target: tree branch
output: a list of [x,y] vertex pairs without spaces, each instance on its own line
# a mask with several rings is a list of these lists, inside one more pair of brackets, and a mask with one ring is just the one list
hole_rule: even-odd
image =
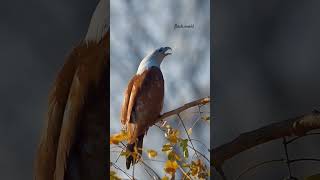
[[189,103],[185,104],[182,106],[178,108],[165,113],[160,116],[156,122],[160,122],[159,121],[169,117],[170,116],[178,114],[189,108],[201,105],[204,105],[210,102],[210,97],[204,97],[206,98],[202,98]]
[[212,161],[213,165],[216,169],[220,169],[225,161],[240,153],[253,147],[273,140],[287,136],[303,136],[308,132],[312,130],[320,128],[320,111],[313,111],[312,113],[297,117],[286,120],[276,123],[271,124],[255,130],[245,133],[241,134],[231,142],[222,145],[211,150],[212,156]]

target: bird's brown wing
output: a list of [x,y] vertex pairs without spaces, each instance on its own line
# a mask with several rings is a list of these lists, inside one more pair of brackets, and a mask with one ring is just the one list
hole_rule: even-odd
[[[70,151],[75,142],[75,139],[77,135],[76,131],[79,130],[78,125],[81,124],[81,115],[86,111],[81,111],[88,108],[84,107],[86,101],[90,93],[97,94],[93,89],[99,89],[97,83],[109,83],[106,81],[101,81],[101,78],[110,73],[105,72],[109,62],[108,58],[109,48],[109,32],[100,44],[94,43],[85,44],[83,43],[72,51],[68,57],[62,69],[59,73],[50,94],[49,101],[47,124],[43,133],[36,156],[35,163],[35,180],[63,180],[68,166]],[[106,127],[101,127],[100,131],[106,131]]]
[[56,180],[64,180],[64,173],[67,166],[67,158],[69,154],[70,150],[75,138],[78,120],[81,114],[81,111],[83,107],[87,93],[88,79],[83,76],[84,71],[83,67],[78,67],[78,68],[74,77],[72,83],[69,95],[64,113],[59,140],[58,148],[57,150],[56,167],[54,176]]
[[[51,180],[56,179],[63,180],[65,176],[70,158],[71,149],[75,142],[75,138],[78,127],[80,114],[87,97],[89,100],[88,94],[96,94],[97,91],[91,92],[90,88],[94,87],[98,90],[97,82],[110,84],[107,80],[108,73],[104,73],[109,65],[109,42],[110,32],[108,31],[98,45],[96,42],[81,43],[79,48],[77,46],[66,59],[65,63],[56,80],[50,94],[48,111],[47,116],[47,123],[42,134],[35,160],[34,175],[35,180]],[[106,132],[106,122],[98,127],[99,133],[88,131],[86,135],[91,133],[91,137],[102,132]],[[90,164],[88,159],[92,159],[90,155],[81,152],[81,158],[90,156],[87,160],[79,161],[83,164]],[[105,143],[99,139],[99,145],[94,147],[100,150],[105,150]],[[106,116],[107,108],[103,108],[100,113]],[[101,116],[104,118],[96,118],[107,122],[107,117]],[[90,72],[86,74],[86,66],[94,75],[92,76]],[[99,96],[100,99],[107,101],[106,96]],[[102,155],[100,159],[106,163],[105,156]],[[96,76],[100,77],[103,76],[106,78],[101,81]],[[82,131],[87,131],[86,127],[83,125]],[[92,173],[92,168],[87,171]],[[102,154],[94,151],[94,154]],[[90,121],[88,124],[95,124]],[[96,120],[96,124],[101,121]],[[90,162],[95,162],[95,159]],[[79,58],[81,55],[83,59]],[[90,83],[88,87],[85,86]],[[95,104],[95,102],[90,103]]]
[[67,101],[70,88],[72,82],[73,76],[77,67],[77,60],[72,53],[67,59],[63,67],[60,71],[54,83],[49,97],[48,104],[47,123],[44,128],[37,152],[35,160],[35,170],[34,174],[35,180],[53,180],[53,176],[55,168],[56,158],[56,154],[58,143],[61,127],[65,106]]
[[128,119],[127,117],[129,101],[131,96],[131,93],[135,77],[135,76],[129,81],[131,82],[129,82],[124,94],[123,105],[122,103],[120,118],[121,123],[124,125],[126,124]]
[[[74,51],[78,52],[78,60],[80,61],[73,78],[64,112],[58,144],[56,161],[55,174],[55,180],[64,180],[65,175],[68,164],[69,157],[71,152],[71,148],[75,145],[75,141],[78,135],[79,130],[86,127],[80,127],[83,122],[80,120],[87,121],[89,119],[82,119],[88,115],[86,111],[89,107],[86,106],[89,101],[92,101],[90,94],[91,93],[95,94],[101,85],[101,83],[109,83],[103,80],[105,76],[107,76],[106,72],[108,60],[108,47],[103,47],[101,44],[105,44],[103,42],[99,44],[89,43],[88,47],[84,44]],[[104,131],[107,127],[101,127],[99,131]],[[107,119],[103,119],[102,121],[107,121]],[[105,36],[109,37],[109,33]],[[104,97],[97,97],[100,98],[106,98]]]

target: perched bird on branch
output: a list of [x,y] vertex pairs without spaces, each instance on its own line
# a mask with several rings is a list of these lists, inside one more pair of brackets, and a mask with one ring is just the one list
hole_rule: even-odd
[[[164,58],[172,53],[167,53],[167,51],[172,49],[169,47],[162,47],[155,50],[144,58],[141,62],[138,68],[137,72],[132,78],[128,84],[127,88],[124,95],[124,100],[122,105],[121,114],[121,122],[127,130],[128,134],[128,138],[127,151],[131,152],[126,161],[126,166],[128,170],[131,164],[136,163],[139,159],[142,153],[143,139],[149,127],[155,124],[160,115],[163,106],[164,92],[164,81],[160,66]],[[133,157],[133,153],[137,153],[137,157]]]
[[54,83],[50,93],[48,105],[47,122],[43,132],[36,156],[35,163],[35,180],[73,180],[77,179],[90,180],[107,179],[107,168],[108,164],[107,155],[107,127],[109,110],[107,106],[109,102],[108,86],[109,80],[109,15],[109,0],[101,0],[97,6],[93,14],[86,37],[74,48],[68,56]]

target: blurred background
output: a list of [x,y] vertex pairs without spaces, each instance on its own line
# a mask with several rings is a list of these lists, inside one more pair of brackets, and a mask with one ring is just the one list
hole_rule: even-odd
[[7,180],[12,180],[33,179],[33,161],[37,146],[40,139],[40,133],[44,124],[47,107],[47,99],[49,90],[57,73],[62,66],[65,58],[71,50],[78,42],[84,38],[92,14],[99,0],[57,0],[53,1],[43,0],[19,1],[20,0],[7,0],[1,2],[0,11],[0,59],[2,63],[0,67],[0,80],[1,84],[0,93],[1,104],[0,113],[0,179]]
[[[111,10],[110,14],[111,32],[111,64],[110,89],[111,96],[110,100],[111,134],[117,133],[121,130],[120,119],[120,111],[124,92],[129,81],[136,72],[140,61],[150,52],[160,47],[168,46],[172,48],[172,55],[165,58],[161,66],[165,82],[165,96],[163,113],[181,106],[186,103],[210,95],[210,0],[190,0],[186,1],[182,0],[173,1],[169,0],[161,0],[147,1],[139,0],[135,1],[125,0],[111,0]],[[144,148],[149,149],[153,149],[161,151],[162,146],[166,141],[163,133],[156,127],[151,127],[144,139]],[[192,135],[207,144],[210,142],[209,125],[205,123],[199,123],[194,127]],[[164,174],[163,167],[164,163],[154,162],[148,161],[149,165],[160,175]],[[138,165],[135,169],[135,177],[143,179],[148,177],[142,167]],[[194,113],[185,114],[187,126],[191,126],[194,121]],[[175,24],[189,25],[194,23],[194,28],[190,28],[174,29]],[[122,156],[117,163],[125,171],[125,160]],[[195,146],[209,157],[208,151],[199,144]],[[179,128],[179,122],[175,118],[168,123]],[[119,152],[111,153],[111,161],[115,162],[118,156]],[[159,159],[166,160],[165,154],[159,152]],[[205,107],[204,111],[209,111],[209,107]],[[131,168],[128,173],[132,174]],[[143,153],[143,158],[147,155]],[[123,173],[121,177],[126,177]]]
[[[221,0],[214,0],[213,5],[212,27],[213,33],[211,37],[213,41],[214,72],[213,87],[215,100],[213,113],[215,117],[211,133],[214,147],[230,141],[235,138],[241,133],[253,130],[260,127],[310,112],[320,105],[320,50],[320,20],[320,1],[313,0],[307,1],[282,1],[274,0],[262,1],[246,0],[242,1],[232,0],[227,1]],[[224,166],[225,172],[230,179],[234,179],[245,168],[258,162],[285,157],[284,150],[280,139],[269,143],[258,146],[242,153],[226,162]],[[289,155],[293,158],[320,158],[320,149],[319,136],[306,137],[289,145]],[[259,180],[282,179],[288,175],[287,167],[283,163],[269,164],[250,173],[242,179],[251,180]],[[320,164],[306,161],[292,164],[293,175],[301,179],[306,176],[320,172]],[[215,173],[213,179],[220,179]]]

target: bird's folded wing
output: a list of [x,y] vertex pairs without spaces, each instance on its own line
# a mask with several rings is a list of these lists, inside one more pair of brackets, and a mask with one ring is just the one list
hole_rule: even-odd
[[134,79],[136,77],[133,77],[130,81],[124,94],[123,104],[122,105],[121,109],[120,120],[123,125],[125,125],[128,119],[127,120],[128,107],[130,98],[133,85]]
[[56,164],[55,175],[55,180],[64,180],[65,172],[67,167],[68,157],[72,146],[75,140],[76,133],[77,127],[80,123],[79,120],[81,116],[82,109],[88,92],[89,83],[89,79],[87,75],[86,68],[84,65],[79,65],[74,76],[71,87],[67,102],[64,113],[63,119],[57,152]]
[[37,152],[35,162],[35,170],[34,174],[36,180],[41,180],[45,179],[48,180],[52,180],[56,164],[56,156],[58,143],[65,106],[67,101],[70,88],[72,81],[76,68],[76,60],[72,53],[59,73],[51,91],[48,103],[49,103],[47,117],[47,121],[46,125],[42,134],[41,140]]
[[131,94],[129,99],[127,113],[127,117],[126,117],[128,122],[132,123],[136,123],[136,119],[135,118],[136,116],[134,110],[135,110],[134,107],[136,103],[137,99],[137,95],[139,94],[140,89],[143,79],[142,81],[140,80],[141,76],[136,76],[132,83],[132,87]]

